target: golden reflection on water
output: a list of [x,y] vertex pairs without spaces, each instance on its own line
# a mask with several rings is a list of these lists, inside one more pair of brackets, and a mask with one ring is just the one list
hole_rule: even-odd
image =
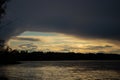
[[[59,62],[34,62],[36,63],[32,62],[27,62],[26,64],[22,64],[11,66],[9,66],[5,67],[5,73],[7,77],[11,80],[120,80],[120,73],[119,69],[118,71],[111,69],[107,70],[106,68],[106,70],[102,69],[92,69],[90,65],[86,66],[80,66],[80,62],[79,65],[76,63],[75,64],[69,63],[66,62],[66,63],[59,64]],[[34,64],[31,66],[29,65]],[[62,65],[66,64],[65,65],[65,66]],[[69,65],[71,64],[72,66]]]

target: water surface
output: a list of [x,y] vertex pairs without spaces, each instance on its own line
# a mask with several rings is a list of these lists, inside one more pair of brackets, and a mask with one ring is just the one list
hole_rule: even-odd
[[9,80],[120,80],[120,61],[89,61],[85,60],[87,61],[33,61],[21,62],[21,64],[12,65],[4,66],[0,67],[1,72],[0,75],[4,76]]

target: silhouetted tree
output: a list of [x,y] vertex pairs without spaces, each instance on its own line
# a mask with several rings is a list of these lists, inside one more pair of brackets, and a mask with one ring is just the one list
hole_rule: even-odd
[[[5,13],[6,5],[9,0],[0,0],[0,23],[1,25],[1,20],[3,16]],[[8,51],[12,50],[8,47],[6,45],[6,48],[4,43],[6,42],[3,40],[2,41],[0,37],[0,51],[3,50],[5,50],[5,47],[7,51]]]
[[1,19],[5,13],[6,5],[6,3],[9,1],[7,0],[0,0],[0,22],[1,20]]

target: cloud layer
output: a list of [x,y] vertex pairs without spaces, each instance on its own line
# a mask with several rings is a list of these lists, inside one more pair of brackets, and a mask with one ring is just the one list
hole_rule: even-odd
[[91,38],[99,38],[115,40],[120,40],[120,9],[119,0],[11,0],[13,1],[9,2],[7,12],[6,18],[4,21],[6,22],[10,20],[16,20],[11,24],[6,26],[2,29],[0,31],[0,38],[6,39],[11,37],[12,36],[18,35],[23,32],[26,31],[32,31],[51,32],[56,32],[73,35],[80,37]]
[[11,38],[15,40],[19,40],[30,41],[42,41],[39,39],[35,38],[23,37],[13,37]]
[[[108,42],[108,41],[97,39],[99,40],[93,39],[95,40],[91,39],[93,40],[85,39],[80,39],[72,36],[66,35],[56,33],[52,34],[54,33],[46,33],[32,32],[27,32],[29,31],[25,32],[19,36],[18,36],[15,38],[13,38],[8,41],[9,43],[8,45],[13,49],[23,50],[34,51],[46,51],[63,52],[77,52],[88,53],[93,52],[91,53],[95,52],[94,53],[100,52],[109,53],[115,53],[119,54],[120,52],[120,47]],[[30,36],[30,34],[33,34],[34,33],[34,36]],[[37,33],[36,37],[35,34],[35,33]],[[46,34],[50,34],[49,36]]]

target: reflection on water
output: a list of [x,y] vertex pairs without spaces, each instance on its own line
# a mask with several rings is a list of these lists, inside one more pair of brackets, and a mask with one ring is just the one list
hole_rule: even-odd
[[0,69],[4,71],[4,75],[10,80],[120,80],[120,61],[41,61],[33,62],[35,61],[31,61],[27,62],[22,62],[22,64],[12,65],[1,67]]

